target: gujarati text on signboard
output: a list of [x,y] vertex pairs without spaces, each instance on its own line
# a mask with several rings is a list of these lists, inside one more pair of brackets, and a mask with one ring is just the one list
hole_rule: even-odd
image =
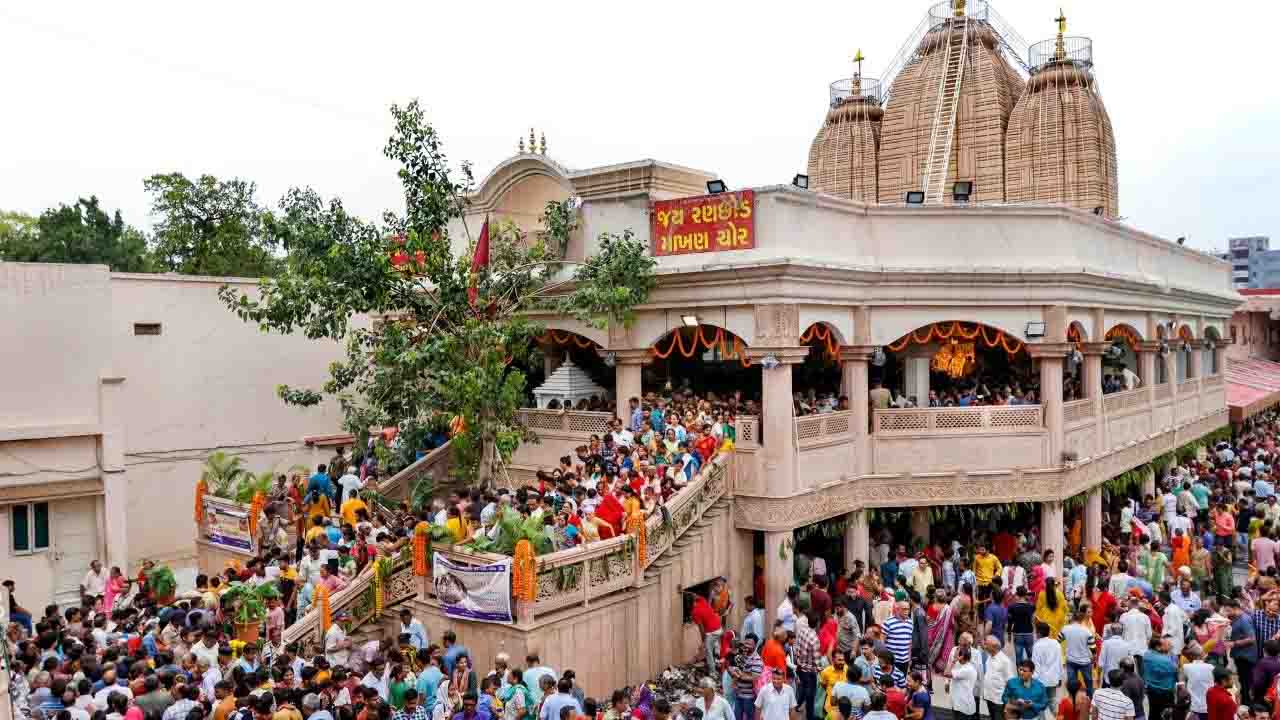
[[651,233],[654,256],[662,256],[749,249],[755,246],[754,223],[754,190],[744,190],[718,194],[653,202],[651,213]]

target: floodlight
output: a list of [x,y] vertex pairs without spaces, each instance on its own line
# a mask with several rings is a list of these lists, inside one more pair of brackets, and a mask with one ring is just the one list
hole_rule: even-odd
[[920,205],[924,204],[925,198],[925,193],[922,191],[907,191],[905,200],[908,205]]
[[686,314],[681,316],[683,324],[688,327],[695,327],[700,324],[698,317],[694,314]]
[[793,177],[792,184],[799,189],[805,190],[809,189],[809,177],[805,174],[798,174]]
[[707,181],[706,186],[709,194],[720,194],[726,192],[727,186],[723,180],[717,179]]

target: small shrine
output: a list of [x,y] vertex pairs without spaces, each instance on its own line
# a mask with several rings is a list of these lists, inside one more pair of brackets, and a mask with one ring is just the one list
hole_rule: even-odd
[[546,409],[554,399],[560,407],[570,409],[580,400],[589,400],[593,397],[604,398],[608,396],[608,392],[602,387],[593,382],[590,376],[566,357],[565,361],[547,379],[543,384],[533,390],[538,409]]

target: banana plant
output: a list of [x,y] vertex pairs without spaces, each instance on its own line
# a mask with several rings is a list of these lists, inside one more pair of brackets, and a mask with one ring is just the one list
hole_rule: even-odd
[[205,483],[209,493],[217,498],[234,499],[238,484],[244,476],[250,474],[242,466],[242,457],[230,455],[223,451],[214,451],[207,458],[202,473],[202,479]]

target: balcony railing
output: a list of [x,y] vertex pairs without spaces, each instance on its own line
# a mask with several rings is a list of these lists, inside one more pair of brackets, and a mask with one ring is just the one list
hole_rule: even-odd
[[1147,405],[1146,389],[1140,388],[1134,390],[1110,394],[1105,396],[1103,400],[1104,414],[1111,415],[1133,408]]
[[758,416],[740,415],[736,419],[736,445],[742,447],[755,447],[761,444],[760,424]]
[[1043,411],[1040,405],[996,406],[875,410],[875,433],[882,434],[964,433],[980,429],[989,432],[1024,432],[1043,428]]
[[1202,379],[1202,387],[1212,387],[1221,386],[1223,383],[1223,374],[1216,374],[1214,375],[1207,376]]
[[847,440],[851,434],[852,413],[847,411],[813,415],[795,418],[794,423],[795,427],[794,432],[796,446],[801,449],[812,446]]
[[1199,381],[1195,378],[1191,378],[1179,383],[1177,390],[1178,395],[1193,394],[1197,393],[1199,388]]
[[1064,403],[1064,420],[1065,424],[1070,425],[1089,420],[1095,417],[1094,402],[1092,398],[1077,400]]
[[535,431],[544,431],[570,435],[588,436],[592,434],[602,435],[609,431],[609,422],[615,417],[610,413],[566,410],[521,409],[517,414],[520,422],[528,428]]
[[1170,399],[1172,393],[1172,383],[1166,382],[1154,386],[1154,398],[1157,402]]

